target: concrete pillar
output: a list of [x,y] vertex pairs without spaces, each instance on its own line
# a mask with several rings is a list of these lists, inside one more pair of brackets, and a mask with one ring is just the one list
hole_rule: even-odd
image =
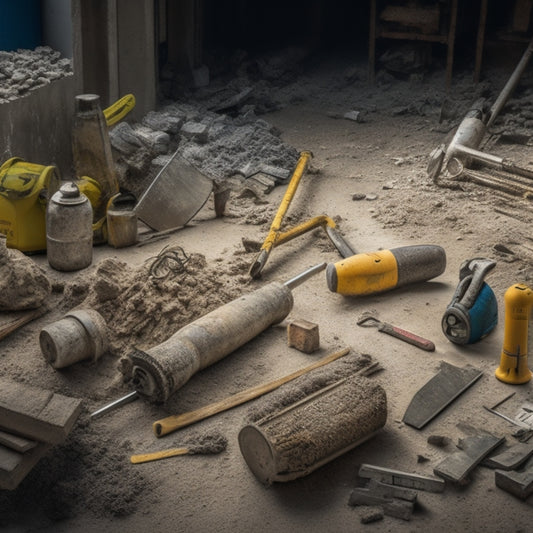
[[125,94],[130,93],[135,94],[137,105],[129,117],[137,119],[156,107],[157,70],[156,66],[154,4],[153,0],[72,0],[73,38],[74,72],[76,77],[78,94],[85,93],[94,93],[100,95],[102,107],[106,107]]

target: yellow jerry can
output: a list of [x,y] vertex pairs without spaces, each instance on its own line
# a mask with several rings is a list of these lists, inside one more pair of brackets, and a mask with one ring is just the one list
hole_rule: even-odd
[[15,157],[7,160],[0,168],[0,233],[5,235],[7,247],[17,249],[24,252],[37,252],[46,250],[46,208],[48,200],[59,188],[60,184],[59,174],[55,166],[46,166],[30,163]]

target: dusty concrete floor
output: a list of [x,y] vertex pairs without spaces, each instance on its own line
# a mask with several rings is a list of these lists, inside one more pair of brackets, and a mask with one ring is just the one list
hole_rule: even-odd
[[[39,319],[5,341],[2,360],[7,373],[19,378],[25,371],[37,381],[87,392],[89,399],[79,425],[62,449],[52,450],[50,459],[37,466],[16,492],[0,494],[0,506],[11,516],[5,531],[235,531],[418,531],[527,531],[531,529],[532,499],[523,502],[494,486],[494,470],[478,466],[466,487],[447,486],[443,494],[419,492],[417,511],[409,522],[389,517],[364,527],[360,522],[361,510],[348,505],[349,494],[356,485],[359,464],[368,463],[430,476],[436,463],[453,452],[459,439],[466,436],[468,427],[482,428],[515,443],[513,426],[483,409],[513,392],[517,393],[499,409],[511,417],[522,403],[532,400],[532,385],[509,386],[494,378],[503,342],[503,292],[515,282],[531,282],[531,257],[528,243],[532,209],[527,200],[515,199],[470,184],[462,191],[439,188],[426,177],[427,156],[447,135],[438,128],[438,105],[433,104],[429,113],[394,114],[392,107],[423,101],[443,102],[442,78],[422,83],[397,82],[373,91],[362,84],[338,86],[339,70],[332,69],[305,79],[309,97],[264,117],[282,131],[282,139],[298,149],[314,152],[313,167],[303,180],[291,209],[294,223],[322,213],[339,219],[339,227],[358,252],[371,251],[412,244],[439,244],[447,251],[447,271],[435,280],[368,297],[344,297],[328,291],[324,275],[318,275],[294,290],[294,307],[289,318],[304,318],[320,325],[321,350],[309,356],[287,346],[284,326],[271,328],[227,358],[195,376],[164,408],[137,401],[92,422],[87,413],[128,392],[118,377],[114,361],[57,376],[41,362],[36,340],[40,329],[51,317]],[[355,352],[371,354],[385,369],[371,378],[382,384],[388,396],[388,419],[385,428],[370,440],[302,479],[266,487],[257,482],[239,452],[237,437],[250,406],[244,405],[195,425],[197,430],[219,430],[228,438],[228,449],[220,455],[179,457],[141,465],[129,465],[130,454],[173,447],[181,437],[179,433],[157,440],[152,433],[151,422],[169,414],[190,410],[294,371],[346,345]],[[242,237],[262,241],[269,225],[251,226],[234,217],[215,218],[210,201],[191,225],[162,242],[118,251],[104,246],[95,248],[94,264],[109,255],[138,265],[169,243],[205,255],[209,263],[222,267],[232,261],[252,262],[254,254],[242,254]],[[449,342],[441,332],[440,319],[457,285],[459,266],[465,259],[482,256],[497,260],[497,268],[488,280],[498,298],[500,322],[495,331],[478,343],[463,348]],[[437,371],[441,360],[461,367],[470,364],[484,373],[478,382],[422,430],[413,429],[400,421],[412,397]],[[243,285],[243,291],[273,280],[285,280],[316,263],[338,261],[339,255],[323,236],[314,232],[274,250],[260,281]],[[355,325],[359,314],[374,309],[382,319],[433,340],[437,350],[429,354],[384,334]],[[377,107],[364,123],[329,118],[329,111],[346,111],[374,101]],[[532,147],[495,146],[527,163],[533,160]],[[452,443],[440,449],[426,443],[429,435],[445,435]],[[96,451],[101,459],[100,470],[92,462],[90,479],[82,458]],[[268,206],[276,208],[285,190],[280,186],[267,196]],[[77,486],[86,505],[70,505]],[[353,201],[353,193],[375,195],[377,199]],[[493,246],[505,244],[512,254],[499,254]],[[39,493],[39,486],[53,492],[53,501]],[[495,213],[495,207],[505,208],[512,216]],[[57,480],[53,487],[46,486],[46,477]],[[35,258],[46,269],[45,257]],[[98,397],[87,391],[98,387]]]

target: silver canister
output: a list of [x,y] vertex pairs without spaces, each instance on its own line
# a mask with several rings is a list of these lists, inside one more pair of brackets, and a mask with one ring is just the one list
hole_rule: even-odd
[[82,193],[74,182],[63,184],[52,197],[48,205],[46,219],[47,257],[51,267],[60,271],[76,271],[87,267],[92,263],[93,243],[93,231],[92,226],[93,214],[91,205],[87,197]]

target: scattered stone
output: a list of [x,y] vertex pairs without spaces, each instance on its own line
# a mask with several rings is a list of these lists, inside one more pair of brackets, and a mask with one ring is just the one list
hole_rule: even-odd
[[344,113],[343,118],[360,123],[365,121],[362,113],[359,111],[354,110]]
[[375,194],[368,194],[364,197],[369,201],[373,201],[377,200],[378,196]]
[[67,58],[58,60],[61,54],[48,46],[34,48],[35,50],[20,49],[12,52],[2,51],[0,58],[0,79],[2,86],[0,93],[0,104],[17,99],[25,95],[30,91],[50,82],[73,74],[71,60]]
[[427,440],[428,444],[429,444],[440,447],[444,447],[448,445],[450,441],[450,439],[444,436],[438,435],[430,435]]
[[384,516],[383,512],[380,508],[376,507],[367,507],[361,512],[360,520],[362,524],[367,524],[379,521],[379,520],[383,520]]
[[495,244],[493,247],[494,250],[501,253],[505,254],[514,255],[514,252],[511,250],[506,246],[502,244]]
[[318,324],[301,319],[297,319],[290,322],[287,327],[288,346],[296,348],[296,349],[305,353],[312,353],[320,347],[319,333]]
[[208,127],[204,124],[196,122],[189,121],[184,124],[181,130],[181,134],[188,140],[193,140],[201,144],[207,143],[208,137]]
[[352,195],[352,200],[354,201],[358,201],[363,200],[366,198],[366,194],[362,193],[355,193],[353,194]]

